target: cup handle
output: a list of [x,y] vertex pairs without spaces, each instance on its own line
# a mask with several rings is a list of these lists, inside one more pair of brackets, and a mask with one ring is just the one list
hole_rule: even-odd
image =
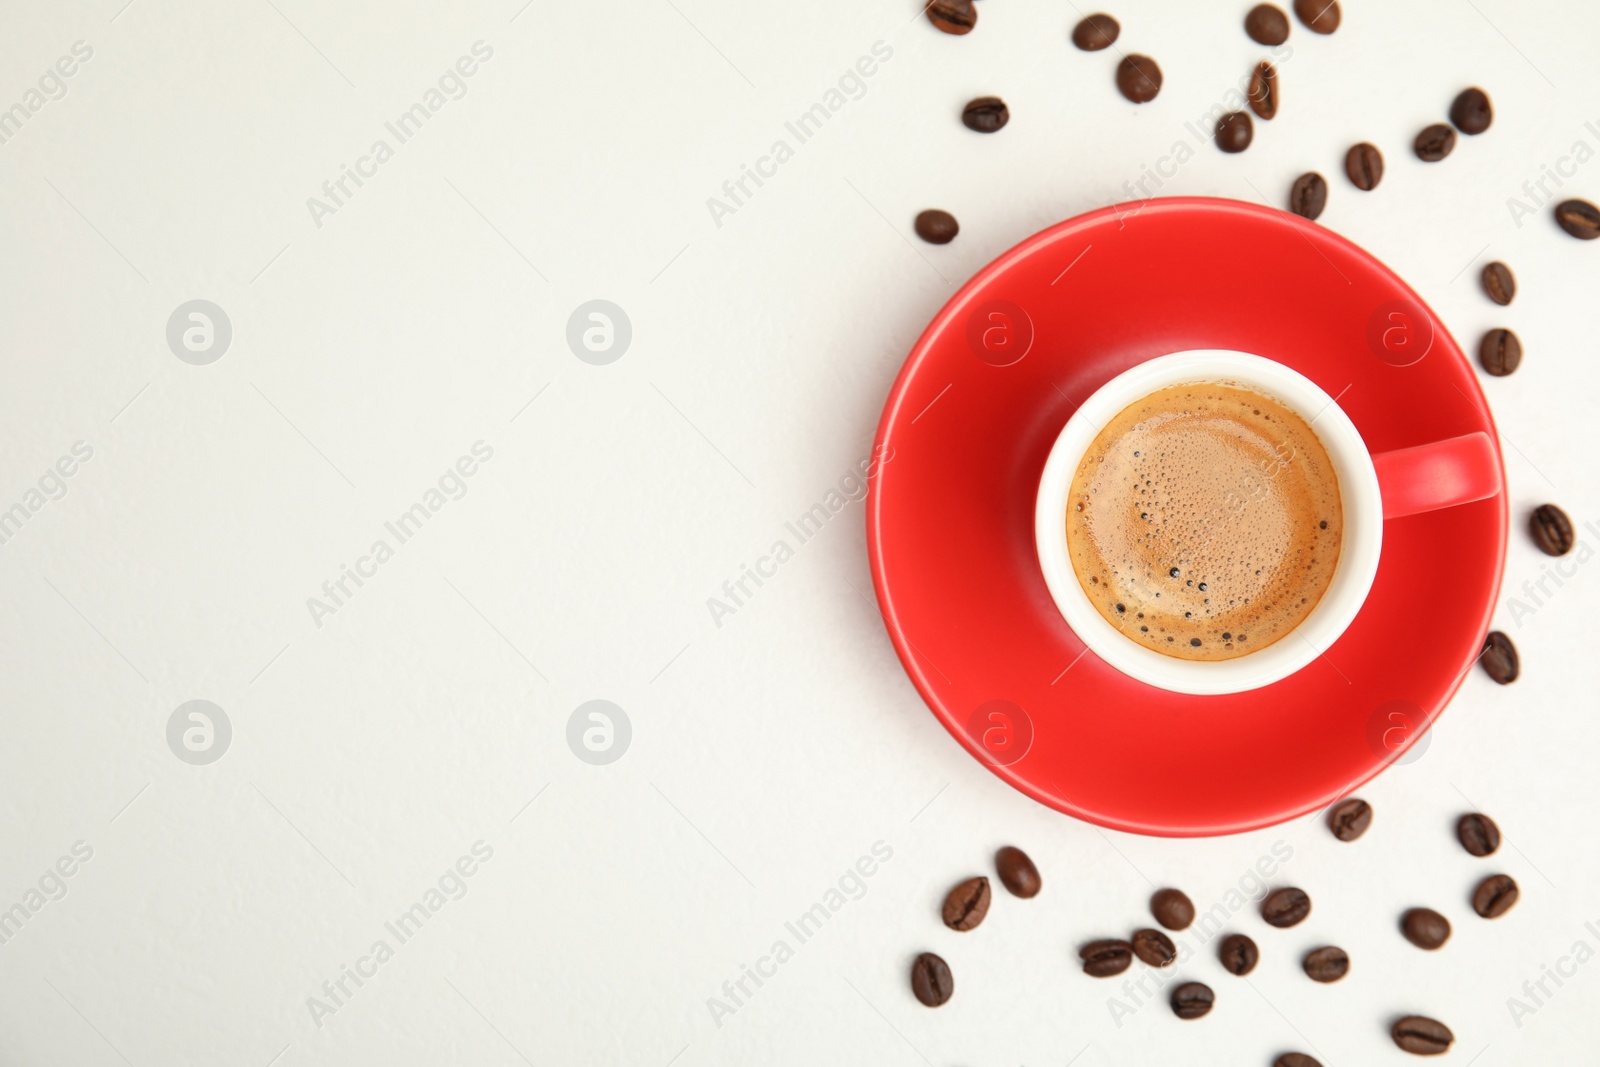
[[1379,483],[1385,521],[1482,500],[1497,495],[1502,489],[1501,466],[1492,441],[1486,432],[1480,431],[1457,437],[1376,455],[1372,459]]

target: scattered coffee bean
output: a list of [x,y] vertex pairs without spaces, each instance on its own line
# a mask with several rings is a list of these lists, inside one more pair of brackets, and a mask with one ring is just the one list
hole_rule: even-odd
[[1482,285],[1485,292],[1493,302],[1499,305],[1509,305],[1515,296],[1516,286],[1514,275],[1504,263],[1496,261],[1485,266],[1482,273]]
[[1494,631],[1487,634],[1484,651],[1478,660],[1492,679],[1499,684],[1504,685],[1514,682],[1520,674],[1520,660],[1515,647],[1506,635],[1498,631]]
[[1006,846],[997,851],[995,858],[996,869],[1002,883],[1009,892],[1020,898],[1031,898],[1037,895],[1042,885],[1041,877],[1032,860],[1021,850],[1013,846]]
[[1600,208],[1584,200],[1574,199],[1560,203],[1555,209],[1556,220],[1563,230],[1573,237],[1583,240],[1593,240],[1600,236]]
[[1305,973],[1316,982],[1329,983],[1341,980],[1349,971],[1349,956],[1343,949],[1333,946],[1325,946],[1313,950],[1304,957],[1302,964]]
[[1221,150],[1228,153],[1238,153],[1248,148],[1253,138],[1253,124],[1248,112],[1232,112],[1222,117],[1216,125],[1215,142]]
[[1328,824],[1335,837],[1342,842],[1354,841],[1363,835],[1370,825],[1372,817],[1372,807],[1365,801],[1358,798],[1347,798],[1330,809],[1328,815]]
[[1260,44],[1270,46],[1280,45],[1287,40],[1290,28],[1287,16],[1283,10],[1271,4],[1262,3],[1251,9],[1245,20],[1245,29],[1250,38]]
[[1514,372],[1520,364],[1522,353],[1520,342],[1516,335],[1508,329],[1496,328],[1487,332],[1481,340],[1479,353],[1480,361],[1485,371],[1494,376],[1505,376]]
[[1377,187],[1383,177],[1384,163],[1380,150],[1370,143],[1363,142],[1353,146],[1347,153],[1345,167],[1347,175],[1353,184],[1362,191],[1369,191]]
[[947,244],[959,234],[959,225],[954,216],[942,210],[930,209],[919,213],[915,220],[914,229],[918,236],[928,243],[940,245]]
[[1454,1035],[1445,1025],[1431,1018],[1419,1016],[1407,1016],[1395,1022],[1391,1028],[1391,1035],[1396,1045],[1405,1051],[1420,1055],[1436,1055],[1446,1052],[1454,1040]]
[[1307,172],[1296,179],[1292,187],[1289,202],[1289,211],[1311,220],[1317,219],[1325,208],[1327,197],[1327,183],[1321,175],[1315,172]]
[[1100,13],[1087,16],[1076,25],[1072,33],[1072,40],[1079,49],[1086,51],[1099,51],[1111,46],[1117,39],[1120,33],[1120,26],[1116,19],[1107,14]]
[[1289,928],[1301,922],[1310,914],[1311,903],[1307,894],[1302,890],[1292,887],[1285,887],[1273,891],[1262,901],[1261,908],[1262,917],[1268,924],[1277,928]]
[[1547,555],[1560,557],[1571,551],[1575,542],[1571,520],[1562,509],[1553,504],[1544,504],[1534,510],[1530,518],[1530,531],[1536,544]]
[[1319,1061],[1306,1054],[1292,1052],[1281,1055],[1274,1063],[1274,1067],[1323,1067]]
[[1260,61],[1252,73],[1247,94],[1250,108],[1256,115],[1265,120],[1272,120],[1277,113],[1279,105],[1278,73],[1273,64],[1268,61]]
[[1450,120],[1463,134],[1474,135],[1484,132],[1491,125],[1493,116],[1492,106],[1487,95],[1482,89],[1474,87],[1463,91],[1455,98],[1450,110]]
[[1133,953],[1146,964],[1155,967],[1166,967],[1176,960],[1177,953],[1174,944],[1165,934],[1157,930],[1148,928],[1137,931],[1131,939]]
[[1232,974],[1239,976],[1247,975],[1253,971],[1259,959],[1259,951],[1254,941],[1244,934],[1232,934],[1223,940],[1219,948],[1219,958],[1224,968]]
[[1080,948],[1079,954],[1082,961],[1084,973],[1092,977],[1108,977],[1121,973],[1129,967],[1132,957],[1132,948],[1129,942],[1118,939],[1105,939],[1088,943]]
[[977,98],[966,104],[962,116],[963,124],[969,129],[982,133],[995,133],[1009,122],[1009,109],[1002,99],[990,96]]
[[1519,895],[1518,886],[1510,876],[1503,874],[1496,874],[1484,879],[1474,891],[1472,902],[1475,913],[1484,918],[1497,918],[1506,913],[1517,902]]
[[1119,63],[1116,74],[1117,87],[1124,97],[1135,103],[1144,103],[1154,99],[1160,91],[1163,79],[1159,66],[1151,57],[1137,54],[1129,54]]
[[1418,947],[1428,950],[1438,949],[1447,941],[1451,933],[1451,928],[1447,919],[1436,911],[1426,908],[1412,908],[1405,912],[1401,921],[1401,929],[1406,939]]
[[1495,822],[1489,817],[1481,813],[1470,813],[1460,817],[1457,826],[1457,836],[1464,849],[1477,858],[1493,854],[1500,845],[1501,835]]
[[947,1002],[953,993],[953,980],[949,967],[941,957],[932,953],[924,952],[917,956],[912,966],[911,977],[912,990],[917,1000],[926,1006],[937,1007]]
[[1173,888],[1164,888],[1153,894],[1150,903],[1151,912],[1160,925],[1170,930],[1184,930],[1193,922],[1195,915],[1195,908],[1189,897],[1180,890]]
[[991,891],[988,877],[979,876],[966,880],[952,888],[943,903],[942,918],[945,926],[958,931],[969,931],[977,927],[985,918],[991,902]]
[[1337,0],[1295,0],[1294,9],[1297,16],[1308,29],[1320,34],[1332,34],[1338,27],[1341,20],[1341,12]]
[[956,35],[964,35],[970,32],[975,26],[978,16],[972,0],[929,0],[926,6],[927,15],[935,27],[946,33]]
[[1180,1019],[1189,1020],[1199,1018],[1210,1012],[1214,1002],[1214,994],[1210,987],[1198,982],[1187,982],[1174,989],[1170,997],[1170,1003],[1175,1015]]
[[1414,142],[1414,151],[1418,158],[1426,162],[1437,162],[1448,156],[1454,148],[1456,137],[1455,132],[1450,126],[1443,124],[1434,124],[1427,127],[1418,134]]

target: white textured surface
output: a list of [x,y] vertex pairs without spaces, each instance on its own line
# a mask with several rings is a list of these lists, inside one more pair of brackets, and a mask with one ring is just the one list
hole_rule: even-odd
[[[1313,819],[1228,840],[1174,842],[1104,834],[1025,801],[964,755],[918,703],[871,608],[859,504],[853,503],[718,628],[705,604],[867,454],[880,403],[908,346],[958,281],[1030,232],[1125,194],[1259,56],[1239,27],[1247,3],[1118,0],[1124,47],[1157,56],[1167,77],[1159,100],[1136,110],[1112,90],[1113,57],[1070,48],[1071,4],[985,0],[977,33],[938,35],[902,0],[765,5],[722,0],[419,4],[106,0],[5,6],[0,107],[9,107],[79,40],[94,56],[0,148],[0,319],[5,325],[0,508],[11,506],[80,439],[94,454],[1,550],[0,908],[18,902],[80,840],[94,853],[0,948],[0,1063],[69,1065],[515,1063],[1260,1064],[1299,1046],[1331,1065],[1403,1063],[1383,1029],[1398,1011],[1436,1013],[1460,1035],[1447,1064],[1587,1063],[1600,1039],[1600,963],[1586,962],[1536,1006],[1522,987],[1583,943],[1600,951],[1593,604],[1600,572],[1587,562],[1532,614],[1498,619],[1521,646],[1526,677],[1506,690],[1474,672],[1421,759],[1371,784],[1376,824],[1357,846],[1338,845]],[[1516,328],[1528,351],[1522,370],[1487,387],[1506,439],[1515,523],[1508,592],[1547,566],[1520,531],[1527,508],[1553,498],[1581,523],[1599,519],[1593,296],[1600,247],[1568,240],[1543,211],[1517,227],[1506,201],[1582,142],[1600,150],[1599,15],[1590,4],[1349,0],[1337,35],[1292,34],[1280,115],[1240,158],[1203,147],[1160,192],[1278,199],[1305,168],[1330,176],[1326,224],[1376,252],[1416,286],[1468,347],[1490,325]],[[1140,924],[1150,881],[1181,886],[1206,908],[1281,841],[1282,873],[1314,895],[1313,919],[1286,933],[1239,915],[1266,955],[1249,986],[1219,972],[1208,948],[1183,969],[1221,996],[1208,1020],[1181,1025],[1160,1003],[1114,1022],[1103,984],[1075,972],[1074,945]],[[481,439],[494,456],[337,614],[314,626],[305,603]],[[866,88],[719,228],[704,204],[880,40],[893,49]],[[493,57],[319,229],[305,205],[481,39]],[[320,1028],[306,1006],[481,839],[494,856]],[[1001,900],[975,934],[945,932],[935,911],[944,890],[1008,841],[1031,851],[1047,882],[1035,901]],[[1408,157],[1409,138],[1472,82],[1494,94],[1497,124],[1432,168]],[[176,360],[163,336],[172,309],[195,297],[217,302],[233,322],[232,348],[208,367]],[[164,738],[174,708],[197,697],[217,702],[233,722],[232,748],[209,767],[180,763]],[[597,297],[627,309],[633,346],[609,367],[580,363],[563,340],[572,309]],[[564,741],[572,709],[600,697],[627,710],[633,745],[609,767],[582,764]],[[784,929],[881,839],[894,853],[808,943]],[[925,947],[944,953],[958,974],[957,999],[932,1013],[910,999],[905,967]],[[733,1015],[714,1020],[706,1002],[783,938],[796,951]],[[1449,831],[1468,798],[1496,815],[1510,842],[1492,862],[1468,858]],[[1464,895],[1492,867],[1517,877],[1524,900],[1492,925],[1470,915]],[[1444,952],[1414,951],[1393,928],[1410,904],[1437,906],[1457,927]],[[1384,148],[1390,169],[1378,192],[1357,194],[1339,174],[1344,147],[1365,138]],[[1354,973],[1327,989],[1298,974],[1298,953],[1327,940],[1350,949]],[[953,210],[964,233],[944,249],[907,242],[911,215],[930,204]],[[970,135],[955,114],[980,93],[1004,95],[1014,119],[998,137]],[[1476,267],[1493,256],[1514,266],[1521,295],[1501,310],[1476,291]],[[1600,162],[1586,161],[1564,190],[1600,200]]]

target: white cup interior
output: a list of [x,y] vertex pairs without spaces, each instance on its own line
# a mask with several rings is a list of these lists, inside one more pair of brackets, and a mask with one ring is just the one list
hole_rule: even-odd
[[[1294,369],[1260,356],[1229,350],[1190,350],[1152,359],[1119,375],[1096,391],[1070,418],[1048,455],[1036,500],[1035,537],[1040,563],[1048,589],[1069,626],[1096,656],[1130,677],[1170,691],[1207,695],[1240,692],[1265,686],[1300,671],[1328,649],[1360,611],[1376,574],[1382,539],[1382,504],[1372,459],[1356,428],[1332,397]],[[1167,386],[1200,382],[1236,385],[1272,396],[1302,416],[1326,449],[1339,483],[1344,523],[1340,557],[1327,590],[1316,606],[1295,630],[1266,647],[1227,661],[1190,661],[1164,655],[1131,640],[1101,616],[1084,591],[1072,566],[1066,542],[1066,502],[1079,464],[1103,426],[1134,402]]]

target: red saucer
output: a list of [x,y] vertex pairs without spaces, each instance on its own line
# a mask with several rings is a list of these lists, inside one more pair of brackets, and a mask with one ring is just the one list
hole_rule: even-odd
[[1481,430],[1499,441],[1475,375],[1447,330],[1409,287],[1371,255],[1323,227],[1275,210],[1224,199],[1172,198],[1108,208],[1071,219],[1029,238],[984,268],[949,301],[918,340],[889,395],[877,436],[881,465],[867,506],[868,545],[879,603],[904,668],[935,715],[969,751],[1022,792],[1065,813],[1120,830],[1179,837],[1231,833],[1270,825],[1322,807],[1396,761],[1437,717],[1480,653],[1501,578],[1508,522],[1506,496],[1388,522],[1377,578],[1362,613],[1325,655],[1296,675],[1257,691],[1227,696],[1186,696],[1147,686],[1103,664],[1068,628],[1045,587],[1032,539],[1035,492],[1049,448],[1079,402],[1129,366],[1174,351],[1217,348],[1247,351],[1288,364],[1336,398],[1375,454]]

